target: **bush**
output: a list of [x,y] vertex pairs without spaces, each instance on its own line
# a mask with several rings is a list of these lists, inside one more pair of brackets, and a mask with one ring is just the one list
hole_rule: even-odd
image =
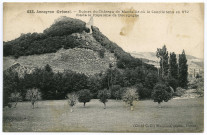
[[105,51],[106,50],[102,49],[98,51],[99,55],[100,58],[104,58],[105,52]]
[[78,100],[79,102],[83,102],[84,104],[84,108],[86,103],[86,102],[90,102],[90,101],[92,97],[91,92],[90,94],[90,90],[86,89],[79,91],[78,94]]
[[188,87],[190,89],[197,89],[198,85],[197,84],[197,79],[195,78],[191,78],[190,80],[189,78]]
[[186,89],[184,89],[180,87],[178,87],[177,89],[176,87],[176,92],[173,93],[173,96],[177,96],[180,97],[184,94],[185,94]]
[[153,89],[152,96],[152,100],[153,98],[154,102],[158,102],[158,104],[159,104],[164,101],[166,102],[172,98],[172,96],[171,89],[164,84],[162,84],[158,83],[158,85],[157,83]]

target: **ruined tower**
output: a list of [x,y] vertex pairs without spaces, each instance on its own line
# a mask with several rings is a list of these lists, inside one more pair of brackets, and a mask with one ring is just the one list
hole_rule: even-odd
[[92,32],[91,26],[93,26],[93,18],[92,16],[87,24],[86,22],[86,27],[90,29],[90,35]]

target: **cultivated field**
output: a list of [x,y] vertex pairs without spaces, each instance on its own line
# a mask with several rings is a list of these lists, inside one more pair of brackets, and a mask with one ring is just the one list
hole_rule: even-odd
[[130,108],[125,105],[122,101],[109,100],[107,104],[107,108],[103,110],[103,104],[95,99],[88,103],[84,109],[83,104],[79,103],[74,107],[74,112],[71,113],[68,105],[66,100],[46,101],[42,101],[38,103],[38,108],[32,109],[31,102],[23,102],[18,104],[16,108],[4,108],[3,111],[4,114],[3,119],[4,122],[3,127],[3,131],[25,131],[64,131],[62,132],[70,131],[77,132],[77,131],[100,132],[168,132],[202,132],[203,128],[203,98],[197,98],[193,99],[173,99],[166,103],[162,103],[162,108],[159,108],[157,103],[155,103],[149,100],[140,101],[136,103],[134,111],[130,111]]

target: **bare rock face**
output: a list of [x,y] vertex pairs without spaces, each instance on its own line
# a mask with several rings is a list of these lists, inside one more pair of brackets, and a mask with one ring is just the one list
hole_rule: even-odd
[[84,32],[80,33],[73,33],[72,36],[76,38],[77,41],[84,43],[84,44],[81,45],[80,48],[84,48],[94,50],[94,51],[98,51],[102,49],[104,49],[99,42],[97,42],[91,34]]
[[6,70],[7,71],[13,72],[17,72],[19,77],[20,78],[24,78],[25,74],[30,74],[34,72],[35,68],[29,68],[25,66],[20,65],[19,63],[15,63],[15,64],[11,66],[11,67]]

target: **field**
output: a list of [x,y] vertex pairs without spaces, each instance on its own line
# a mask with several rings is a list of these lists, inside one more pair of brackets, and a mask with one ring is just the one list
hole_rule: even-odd
[[76,132],[80,131],[93,132],[203,132],[203,120],[204,114],[203,105],[203,98],[195,98],[193,99],[173,99],[166,103],[162,103],[161,108],[158,107],[158,104],[150,100],[146,100],[140,101],[136,103],[134,111],[130,111],[130,108],[121,101],[109,100],[106,105],[107,105],[106,109],[103,108],[103,104],[96,99],[91,100],[91,102],[87,103],[85,109],[82,103],[77,103],[72,113],[70,112],[70,108],[66,100],[44,101],[38,101],[38,108],[32,109],[31,102],[24,102],[18,103],[17,108],[3,108],[3,130],[7,132],[13,132],[24,131],[28,132],[35,131],[43,132],[48,131],[58,132],[60,131],[64,132],[71,131]]

